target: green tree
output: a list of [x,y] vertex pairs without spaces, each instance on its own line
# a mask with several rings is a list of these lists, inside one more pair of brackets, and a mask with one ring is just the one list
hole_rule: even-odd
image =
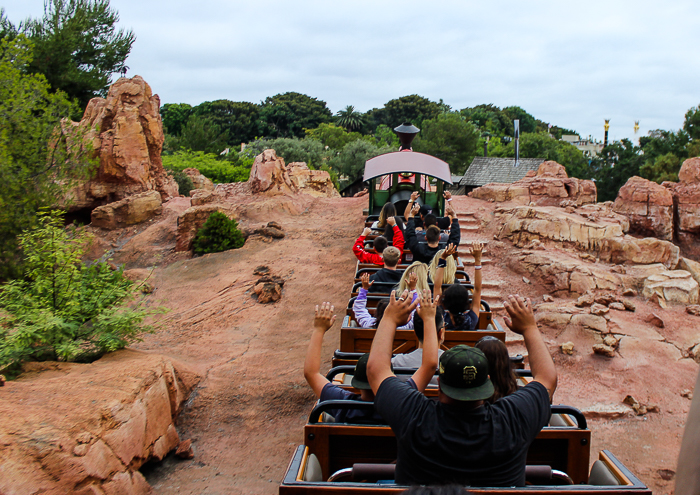
[[179,141],[179,146],[184,149],[195,151],[201,151],[205,153],[221,153],[227,146],[227,132],[223,130],[209,118],[196,115],[192,115],[182,129]]
[[483,104],[473,107],[468,107],[460,110],[460,114],[468,120],[475,124],[483,132],[488,132],[493,136],[503,136],[507,134],[508,126],[512,127],[512,124],[500,108],[492,104]]
[[683,130],[688,133],[691,139],[700,139],[700,104],[699,106],[690,108],[685,115]]
[[289,92],[269,97],[261,104],[261,116],[266,126],[264,135],[268,137],[295,137],[300,138],[304,137],[304,129],[312,129],[317,127],[322,123],[328,123],[332,121],[332,113],[327,107],[325,102],[296,92]]
[[398,149],[400,143],[397,134],[393,130],[393,129],[381,123],[376,129],[374,133],[374,137],[380,146],[389,146]]
[[475,125],[463,119],[459,113],[455,112],[441,113],[435,118],[423,121],[422,129],[413,146],[414,150],[435,156],[448,163],[453,173],[464,173],[478,151],[480,133]]
[[636,146],[627,138],[620,141],[615,141],[604,148],[591,162],[591,167],[596,183],[598,194],[598,201],[613,201],[617,196],[620,189],[630,177],[639,175],[641,167],[644,161],[640,148]]
[[[229,159],[222,159],[217,155],[209,154],[199,151],[180,150],[171,155],[162,155],[163,167],[174,172],[181,172],[187,168],[196,168],[203,175],[211,180],[215,183],[230,183],[247,181],[250,175],[253,160],[246,157],[236,156]],[[180,192],[186,195],[181,188]],[[173,174],[177,181],[177,176],[173,173]]]
[[648,160],[640,168],[640,175],[649,180],[654,181],[660,184],[665,181],[669,181],[678,182],[678,176],[681,166],[681,162],[679,158],[672,153],[666,153],[668,154],[658,156],[653,162]]
[[351,182],[362,176],[366,161],[376,156],[398,150],[387,146],[379,146],[371,142],[364,140],[357,140],[349,143],[344,147],[340,153],[332,158],[329,163],[330,167],[346,177]]
[[354,140],[363,139],[372,141],[371,136],[363,136],[362,134],[355,132],[349,132],[344,129],[333,124],[320,124],[317,128],[305,130],[307,138],[314,139],[320,141],[324,147],[327,147],[332,150],[341,150],[345,145]]
[[260,106],[253,103],[245,102],[236,102],[224,99],[202,103],[194,108],[193,112],[197,115],[209,118],[224,131],[228,133],[228,141],[238,148],[241,143],[247,143],[253,140],[262,134],[263,126],[261,119]]
[[37,212],[40,207],[54,204],[56,200],[71,183],[71,179],[87,178],[90,172],[89,162],[77,154],[77,146],[70,154],[66,144],[65,127],[61,127],[61,118],[68,116],[77,109],[62,92],[52,93],[43,75],[26,73],[31,60],[32,44],[22,34],[12,40],[5,39],[0,42],[0,173],[3,183],[0,189],[0,280],[19,275],[17,236],[24,230],[32,226]]
[[243,235],[239,229],[235,220],[229,218],[222,212],[216,211],[211,213],[201,229],[198,230],[193,241],[193,247],[195,254],[199,254],[214,253],[242,247],[245,242]]
[[279,138],[275,139],[260,139],[248,144],[245,151],[255,156],[267,149],[274,149],[278,157],[282,157],[286,163],[297,162],[304,162],[312,168],[319,168],[328,158],[330,153],[325,150],[323,145],[320,140],[308,138],[304,139],[292,138]]
[[168,103],[161,106],[160,113],[165,131],[168,134],[175,136],[180,136],[182,129],[189,119],[192,114],[192,106],[185,103],[174,104]]
[[509,125],[505,127],[506,135],[513,136],[514,134],[513,120],[519,119],[520,131],[521,134],[526,133],[532,133],[536,131],[537,123],[534,117],[519,106],[512,106],[503,108],[503,113],[508,119]]
[[20,28],[34,43],[34,57],[28,68],[30,72],[44,74],[53,91],[60,90],[77,100],[81,108],[85,108],[89,100],[96,96],[105,96],[111,80],[111,76],[125,68],[125,61],[135,40],[134,34],[130,31],[116,30],[115,26],[119,19],[118,13],[110,7],[109,0],[49,0],[45,3],[44,16],[40,19],[27,19]]
[[340,126],[348,131],[357,131],[363,127],[363,122],[361,113],[355,111],[354,106],[348,105],[345,109],[338,111],[336,115],[336,123]]
[[82,263],[81,259],[89,245],[88,233],[64,229],[60,212],[40,215],[39,226],[20,235],[20,243],[24,254],[27,278],[6,283],[0,292],[0,306],[4,313],[0,322],[0,370],[13,367],[26,360],[58,359],[71,361],[97,357],[105,352],[117,350],[138,339],[140,334],[151,329],[142,322],[153,310],[147,311],[137,305],[125,306],[134,294],[134,286],[119,270],[113,271],[107,263],[94,263],[89,267]]
[[393,99],[386,103],[382,109],[374,109],[370,111],[374,129],[383,124],[392,129],[400,125],[405,122],[410,122],[420,128],[424,120],[435,118],[442,110],[440,104],[415,94]]

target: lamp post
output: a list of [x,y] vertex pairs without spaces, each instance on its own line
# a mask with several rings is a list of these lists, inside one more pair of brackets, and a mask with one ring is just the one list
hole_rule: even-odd
[[605,121],[604,128],[605,131],[604,136],[604,147],[606,147],[608,143],[608,133],[610,125],[609,126],[610,119],[606,119]]

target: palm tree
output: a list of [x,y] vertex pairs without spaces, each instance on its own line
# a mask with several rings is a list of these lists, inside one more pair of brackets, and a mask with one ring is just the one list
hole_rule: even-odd
[[353,131],[361,128],[363,123],[361,114],[355,111],[354,106],[348,105],[345,109],[337,112],[336,117],[336,121],[338,125],[344,128],[349,131]]

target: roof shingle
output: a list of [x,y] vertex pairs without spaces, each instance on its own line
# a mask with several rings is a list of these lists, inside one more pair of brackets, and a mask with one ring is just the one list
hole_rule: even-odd
[[520,158],[518,167],[513,167],[515,158],[481,157],[475,157],[459,183],[460,186],[468,186],[479,187],[489,183],[512,183],[525,177],[528,171],[532,170],[537,171],[540,165],[546,159],[536,158]]

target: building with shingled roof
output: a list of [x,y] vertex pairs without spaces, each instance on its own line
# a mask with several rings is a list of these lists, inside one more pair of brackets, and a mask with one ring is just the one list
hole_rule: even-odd
[[459,182],[459,188],[455,193],[462,194],[466,194],[470,192],[474,189],[490,183],[512,183],[524,178],[527,173],[531,170],[537,172],[539,165],[546,159],[538,158],[519,158],[519,167],[514,167],[515,159],[511,158],[487,157],[475,157],[464,175]]

